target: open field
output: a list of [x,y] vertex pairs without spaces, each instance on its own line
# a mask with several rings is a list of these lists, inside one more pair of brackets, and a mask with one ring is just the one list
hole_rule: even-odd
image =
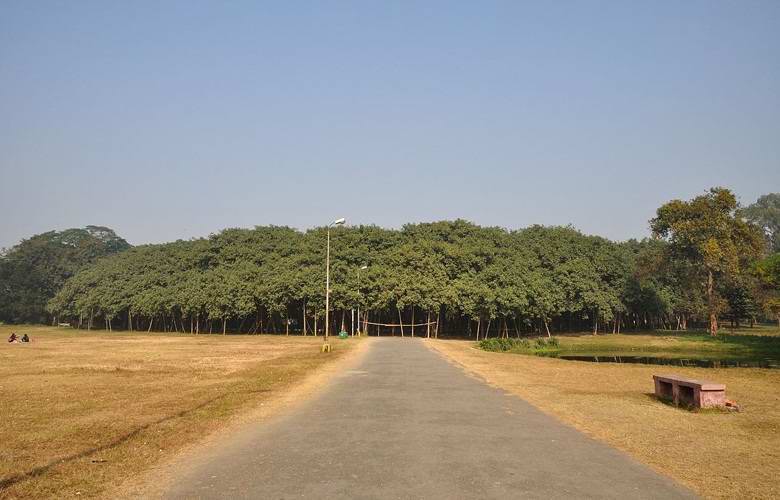
[[[720,369],[665,367],[647,365],[579,362],[510,353],[486,352],[476,348],[473,341],[431,341],[431,346],[485,380],[525,399],[546,412],[590,435],[628,452],[639,460],[687,485],[707,498],[780,498],[780,370],[734,368]],[[652,374],[666,372],[726,383],[728,397],[742,405],[742,413],[731,413],[711,410],[693,413],[658,402],[653,396]],[[638,349],[649,341],[654,352],[668,353],[685,346],[693,352],[701,352],[696,346],[706,342],[693,338],[664,339],[665,335],[641,335],[561,337],[561,346],[607,349],[621,350],[632,345]]]
[[[271,401],[318,368],[342,358],[356,343],[334,339],[332,356],[319,355],[318,347],[323,339],[310,337],[191,335],[91,332],[43,327],[0,326],[0,414],[3,418],[0,435],[0,498],[44,497],[92,497],[104,495],[122,481],[173,455],[177,450],[224,426],[237,412]],[[8,344],[5,340],[11,332],[28,333],[34,341],[29,344]]]

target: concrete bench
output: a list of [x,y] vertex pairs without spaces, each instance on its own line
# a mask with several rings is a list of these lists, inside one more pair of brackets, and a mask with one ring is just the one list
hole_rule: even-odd
[[725,385],[711,382],[690,379],[674,375],[654,375],[655,395],[659,398],[672,401],[676,405],[682,405],[700,408],[719,407],[726,407]]

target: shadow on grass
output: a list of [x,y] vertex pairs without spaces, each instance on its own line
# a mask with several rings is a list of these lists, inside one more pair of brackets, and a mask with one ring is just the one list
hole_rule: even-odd
[[[53,468],[60,465],[65,464],[91,456],[97,453],[112,449],[117,447],[150,428],[168,421],[184,417],[208,406],[230,395],[228,394],[222,394],[199,404],[191,408],[180,411],[157,420],[143,425],[125,434],[113,441],[103,445],[85,450],[31,469],[28,471],[5,478],[0,479],[0,492],[20,482],[43,475]],[[251,393],[260,392],[268,392],[268,389],[250,391]]]
[[652,401],[687,413],[700,414],[731,414],[735,412],[726,408],[719,408],[715,407],[711,408],[701,408],[691,405],[683,404],[675,405],[672,399],[662,398],[658,397],[654,392],[648,392],[643,395]]

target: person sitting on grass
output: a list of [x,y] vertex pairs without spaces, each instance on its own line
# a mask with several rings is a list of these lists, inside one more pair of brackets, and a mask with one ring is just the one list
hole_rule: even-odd
[[30,342],[30,338],[26,332],[21,339],[21,342],[26,343]]
[[11,333],[10,338],[9,336],[8,341],[9,343],[18,342],[18,338],[16,334],[15,333]]

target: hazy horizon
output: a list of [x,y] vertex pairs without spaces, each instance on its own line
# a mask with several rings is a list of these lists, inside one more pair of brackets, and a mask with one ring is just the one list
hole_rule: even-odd
[[258,4],[253,2],[77,3],[6,1],[0,5],[0,245],[7,248],[36,233],[90,225],[107,225],[134,245],[203,237],[226,228],[274,224],[305,230],[345,216],[349,223],[396,227],[409,223],[462,218],[481,225],[516,229],[535,224],[572,225],[583,232],[618,240],[649,236],[648,221],[664,201],[694,197],[717,185],[732,189],[745,206],[780,185],[780,2],[528,2],[368,4],[363,2]]

